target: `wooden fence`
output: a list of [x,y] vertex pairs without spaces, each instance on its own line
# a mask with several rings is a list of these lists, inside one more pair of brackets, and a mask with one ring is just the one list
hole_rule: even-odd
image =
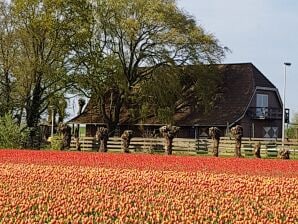
[[[197,139],[175,138],[173,142],[173,154],[187,154],[192,155],[201,154],[212,155],[212,147],[213,143],[211,139]],[[242,138],[242,155],[247,156],[253,156],[253,148],[256,143],[261,142],[261,152],[262,156],[271,157],[276,157],[281,146],[281,141],[278,139],[267,139],[259,138],[261,139],[253,138],[254,139],[246,138]],[[131,143],[129,148],[131,152],[136,152],[159,153],[163,152],[163,146],[164,138],[139,138],[135,137],[137,138],[132,138]],[[234,155],[235,144],[235,140],[227,137],[220,138],[219,154],[225,156],[225,155],[229,156]],[[95,151],[99,148],[99,144],[94,137],[80,137],[81,149],[82,151],[91,150]],[[121,138],[117,137],[109,138],[108,145],[108,151],[121,152]],[[289,140],[285,143],[285,147],[289,148],[291,153],[291,157],[298,157],[298,140]],[[75,151],[75,141],[73,138],[71,144],[71,149]]]

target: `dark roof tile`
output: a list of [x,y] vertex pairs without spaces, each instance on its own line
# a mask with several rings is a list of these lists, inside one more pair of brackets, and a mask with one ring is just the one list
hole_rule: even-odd
[[[272,88],[276,88],[252,63],[242,63],[240,64],[225,64],[215,65],[219,75],[222,76],[222,98],[214,104],[214,109],[207,113],[204,113],[200,111],[193,111],[190,109],[186,110],[182,113],[175,113],[174,118],[175,124],[181,126],[189,126],[198,125],[202,126],[225,125],[234,123],[244,115],[252,97],[256,86]],[[70,122],[77,123],[104,123],[97,108],[91,99],[84,112],[79,116],[71,120]],[[126,123],[129,119],[129,114],[123,110],[121,114],[120,124]],[[157,118],[153,117],[146,120],[143,124],[162,124]]]

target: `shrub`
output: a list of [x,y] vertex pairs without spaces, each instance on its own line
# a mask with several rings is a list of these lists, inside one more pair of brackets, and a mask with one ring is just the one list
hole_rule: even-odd
[[56,150],[61,150],[62,148],[63,141],[62,136],[58,135],[54,135],[51,139],[50,137],[51,147],[51,149]]
[[21,148],[21,146],[25,138],[24,132],[23,134],[21,128],[14,120],[12,115],[11,114],[7,114],[2,117],[0,117],[0,148]]

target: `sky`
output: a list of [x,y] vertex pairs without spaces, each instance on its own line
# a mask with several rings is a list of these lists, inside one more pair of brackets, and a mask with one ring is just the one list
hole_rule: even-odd
[[286,95],[285,106],[290,109],[290,115],[291,117],[298,112],[298,32],[298,0],[177,0],[178,6],[188,13],[195,17],[197,24],[203,27],[209,33],[213,33],[222,45],[227,47],[231,50],[222,63],[233,63],[252,62],[279,90],[280,96],[283,98],[285,69],[284,62],[289,62],[293,64],[286,68]]

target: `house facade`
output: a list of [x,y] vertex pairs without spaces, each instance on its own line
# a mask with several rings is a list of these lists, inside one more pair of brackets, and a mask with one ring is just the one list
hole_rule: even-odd
[[[278,90],[267,77],[263,74],[251,63],[240,63],[238,64],[229,64],[211,65],[216,67],[217,74],[221,77],[222,82],[220,87],[221,95],[220,99],[215,101],[212,109],[208,112],[204,112],[197,110],[191,105],[176,113],[173,118],[175,124],[181,128],[177,137],[194,138],[208,137],[208,131],[209,127],[216,127],[220,128],[222,132],[222,136],[229,135],[230,128],[238,124],[243,127],[244,137],[265,138],[280,138],[282,127],[282,102]],[[119,134],[128,129],[134,130],[136,136],[150,136],[164,124],[154,117],[141,122],[132,123],[128,122],[127,116],[127,112],[121,114],[118,129]],[[69,123],[81,123],[86,124],[86,136],[94,136],[97,128],[105,125],[98,109],[90,100],[87,106],[81,115],[69,121]],[[286,122],[289,118],[289,111],[286,109]]]
[[[251,102],[246,113],[246,117],[242,119],[242,124],[245,130],[250,130],[249,136],[253,137],[276,138],[281,138],[282,124],[282,106],[279,94],[276,88],[256,87],[256,89]],[[290,111],[286,110],[286,118],[287,124],[289,119],[289,112]]]

